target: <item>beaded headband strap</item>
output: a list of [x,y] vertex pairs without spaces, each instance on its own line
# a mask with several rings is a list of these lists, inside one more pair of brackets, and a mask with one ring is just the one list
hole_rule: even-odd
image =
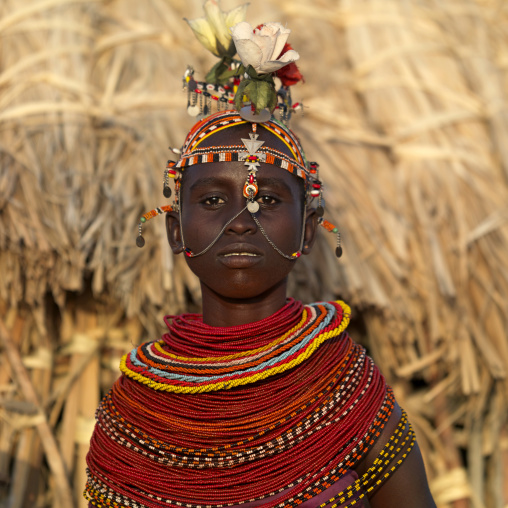
[[[222,146],[201,148],[193,151],[186,155],[181,157],[173,167],[182,171],[186,168],[197,164],[217,162],[235,162],[241,160],[241,155],[245,150],[245,146],[236,145],[232,146]],[[269,147],[261,147],[257,150],[266,155],[263,159],[262,162],[276,166],[286,170],[295,175],[305,180],[307,177],[308,169],[287,156],[283,153]]]
[[[181,151],[181,157],[187,157],[198,149],[199,145],[206,139],[218,132],[236,125],[248,124],[234,109],[214,114],[196,123],[189,133],[185,141]],[[308,173],[307,163],[303,150],[297,137],[288,127],[272,119],[257,125],[272,133],[282,141],[288,148],[293,157],[292,162],[300,166],[303,173]],[[289,162],[292,158],[275,150],[273,151],[282,154]],[[246,148],[239,145],[240,151]],[[176,167],[181,167],[178,162]],[[303,178],[306,176],[297,175]],[[227,148],[225,147],[216,147],[219,148]]]

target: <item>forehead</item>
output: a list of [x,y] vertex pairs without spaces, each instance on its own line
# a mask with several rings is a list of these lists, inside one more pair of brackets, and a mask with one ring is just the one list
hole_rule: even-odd
[[[196,183],[202,179],[203,187],[207,184],[216,184],[220,180],[237,180],[242,183],[247,179],[249,172],[248,168],[243,161],[232,161],[230,162],[213,162],[199,164],[186,168],[183,174],[183,180],[186,185]],[[199,148],[216,147],[225,147],[242,144],[242,139],[248,139],[253,132],[251,123],[242,123],[214,132],[199,143]],[[303,183],[302,179],[279,167],[261,162],[256,177],[258,184],[262,185],[269,180],[272,185],[277,181],[290,187],[299,188]],[[273,148],[293,158],[290,148],[278,137],[258,123],[256,131],[258,141],[264,141],[263,146]]]

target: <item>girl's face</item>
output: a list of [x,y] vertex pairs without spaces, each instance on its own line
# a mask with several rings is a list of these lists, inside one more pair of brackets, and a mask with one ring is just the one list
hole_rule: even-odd
[[[281,294],[284,302],[287,277],[297,261],[284,258],[278,253],[264,236],[248,211],[244,210],[235,220],[230,223],[214,245],[203,255],[187,258],[188,265],[201,281],[203,295],[226,300],[260,302],[270,295]],[[200,252],[212,243],[226,223],[246,206],[246,199],[243,195],[243,188],[248,175],[248,169],[244,162],[236,162],[199,164],[186,169],[183,176],[180,197],[181,224],[185,246],[195,253]],[[290,255],[299,250],[303,228],[304,232],[303,254],[308,253],[313,242],[316,225],[316,215],[313,209],[305,210],[303,180],[278,167],[261,163],[256,176],[259,189],[256,199],[260,206],[256,215],[267,236],[283,253]],[[223,130],[204,140],[200,147],[240,145],[242,138],[249,138],[250,124],[244,124]],[[176,214],[168,214],[168,239],[175,254],[182,251],[182,236],[180,232],[180,223]],[[264,140],[266,145],[290,155],[290,151],[281,140],[263,128],[258,128],[259,140]]]
[[[286,259],[275,250],[262,233],[249,212],[245,209],[227,228],[211,249],[201,256],[187,259],[188,264],[204,286],[221,296],[232,299],[249,299],[259,297],[274,287],[284,284],[296,261]],[[186,246],[196,253],[201,251],[211,244],[226,223],[246,206],[246,200],[242,192],[248,172],[243,162],[205,164],[187,169],[182,183],[181,198],[182,227]],[[286,171],[263,163],[257,177],[259,191],[256,197],[260,207],[256,215],[270,240],[283,252],[289,255],[299,250],[302,232],[303,206],[303,183]]]

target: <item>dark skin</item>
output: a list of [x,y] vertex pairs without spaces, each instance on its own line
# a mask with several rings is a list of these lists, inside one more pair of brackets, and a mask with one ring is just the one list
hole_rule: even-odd
[[[273,249],[262,234],[248,211],[244,210],[237,219],[232,222],[218,241],[205,255],[187,259],[188,265],[200,280],[203,300],[203,321],[213,326],[233,326],[256,321],[265,318],[284,306],[286,299],[287,276],[294,266],[295,261],[286,259]],[[225,164],[217,163],[204,165],[198,169],[192,167],[186,176],[181,195],[183,206],[182,224],[186,246],[197,252],[201,251],[211,243],[226,222],[245,207],[246,200],[242,193],[246,172],[242,162]],[[265,167],[258,179],[260,190],[258,197],[260,208],[258,218],[269,237],[282,252],[289,254],[299,250],[303,216],[300,198],[301,190],[295,178],[274,167]],[[171,246],[176,253],[183,249],[182,237],[179,223],[169,215],[168,221]],[[315,232],[315,210],[309,210],[306,214],[305,241],[304,254],[310,250]]]
[[[287,277],[297,261],[286,259],[275,251],[261,232],[248,211],[244,210],[226,229],[215,244],[202,256],[187,259],[188,265],[200,280],[202,293],[203,321],[212,326],[234,326],[257,321],[273,314],[286,304]],[[206,248],[217,236],[224,224],[244,208],[246,203],[242,191],[248,171],[243,162],[203,164],[185,170],[181,192],[181,223],[177,213],[169,213],[166,220],[169,243],[175,254],[183,252],[182,228],[186,246],[196,253]],[[303,204],[302,181],[285,170],[262,163],[257,175],[259,192],[256,197],[260,207],[257,217],[269,237],[281,251],[288,255],[298,250],[303,230],[303,255],[310,253],[315,237],[317,224],[316,210]],[[372,493],[364,504],[373,508],[409,507],[414,508],[436,508],[430,492],[420,451],[416,445],[400,468],[379,488]],[[400,408],[397,404],[387,424],[373,448],[356,469],[359,476],[366,472],[392,434],[400,419]],[[250,124],[228,128],[204,141],[210,144],[224,146],[238,144],[240,138],[248,138]],[[259,137],[268,145],[290,155],[289,150],[282,141],[263,129],[258,129]]]
[[[285,259],[272,248],[259,230],[248,211],[246,210],[230,224],[220,239],[205,255],[187,259],[188,265],[200,280],[202,293],[203,321],[211,326],[232,326],[253,322],[269,316],[286,304],[287,277],[296,261]],[[246,200],[242,192],[249,171],[243,162],[202,164],[188,168],[184,174],[181,193],[182,222],[185,244],[196,253],[207,247],[213,240],[227,221],[245,207]],[[303,190],[303,181],[283,170],[266,164],[261,164],[257,177],[259,192],[256,198],[260,205],[259,220],[269,237],[281,251],[289,255],[298,250],[302,231],[302,219],[305,223],[303,255],[310,252],[316,231],[317,217],[313,208],[306,209],[302,206]],[[205,140],[200,146],[239,144],[241,138],[249,138],[250,124],[245,124],[227,129]],[[178,214],[167,214],[168,239],[175,254],[183,251],[182,237]],[[260,138],[274,148],[291,156],[291,152],[282,141],[264,129],[259,128]],[[251,251],[249,257],[237,256],[223,256],[235,251]]]

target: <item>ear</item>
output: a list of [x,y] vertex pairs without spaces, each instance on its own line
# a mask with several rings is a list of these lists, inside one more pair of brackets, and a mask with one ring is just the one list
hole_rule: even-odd
[[182,240],[179,216],[178,212],[167,212],[166,215],[166,228],[168,240],[170,246],[174,254],[178,254],[183,252],[184,248]]
[[317,217],[316,209],[312,207],[307,208],[306,214],[304,234],[304,242],[302,250],[302,254],[306,255],[310,253],[316,237],[318,215]]

